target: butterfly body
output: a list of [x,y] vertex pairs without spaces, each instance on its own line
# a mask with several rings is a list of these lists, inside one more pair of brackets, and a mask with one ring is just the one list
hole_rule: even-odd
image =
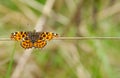
[[40,33],[36,32],[29,32],[27,33],[28,37],[32,43],[36,42],[40,37]]

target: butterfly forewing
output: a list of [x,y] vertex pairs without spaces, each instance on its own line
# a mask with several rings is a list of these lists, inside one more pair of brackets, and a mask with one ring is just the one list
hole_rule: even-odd
[[26,37],[27,36],[27,32],[24,32],[20,31],[22,32],[17,32],[11,33],[11,39],[14,40],[19,41]]
[[56,37],[58,37],[58,34],[57,34],[50,32],[42,32],[40,35],[42,38],[46,40],[50,40]]

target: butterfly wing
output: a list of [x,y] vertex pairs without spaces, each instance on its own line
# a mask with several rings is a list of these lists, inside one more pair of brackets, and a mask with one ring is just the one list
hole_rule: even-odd
[[32,48],[33,46],[33,44],[28,37],[26,37],[22,40],[21,45],[22,47],[26,49]]
[[36,48],[42,48],[46,46],[47,42],[44,40],[39,39],[35,42],[34,42],[33,46]]
[[40,37],[41,37],[46,40],[50,40],[56,37],[58,37],[58,34],[57,34],[50,32],[42,32],[41,34],[40,32]]
[[25,32],[19,31],[21,32],[17,32],[11,33],[11,36],[10,36],[12,40],[14,40],[19,41],[23,39],[21,38],[25,38],[27,36],[27,32]]

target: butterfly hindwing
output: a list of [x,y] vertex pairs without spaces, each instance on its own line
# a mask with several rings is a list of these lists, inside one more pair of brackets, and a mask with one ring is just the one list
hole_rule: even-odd
[[29,38],[25,37],[27,38],[24,38],[21,42],[21,46],[26,49],[28,49],[33,47],[33,43],[31,42]]
[[42,48],[46,46],[47,42],[44,40],[39,39],[35,42],[34,42],[33,46],[36,48]]

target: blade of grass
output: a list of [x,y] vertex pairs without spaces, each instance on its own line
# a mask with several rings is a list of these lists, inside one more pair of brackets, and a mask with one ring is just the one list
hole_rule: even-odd
[[7,72],[5,78],[10,78],[11,70],[12,70],[13,60],[16,48],[16,44],[15,42],[14,47],[12,53],[10,57],[12,57],[10,59],[10,63],[9,63]]

